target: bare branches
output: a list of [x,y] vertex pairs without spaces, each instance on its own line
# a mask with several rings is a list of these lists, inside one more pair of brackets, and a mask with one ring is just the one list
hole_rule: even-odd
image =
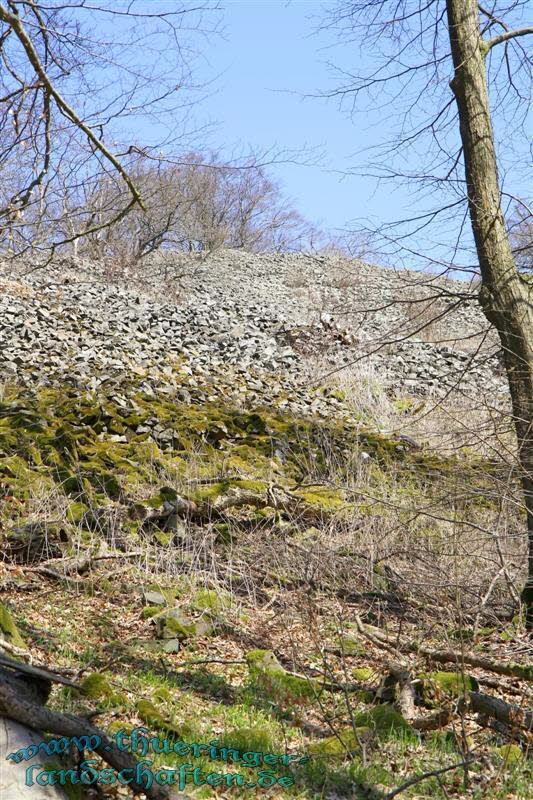
[[[533,682],[533,667],[526,665],[506,662],[502,663],[471,653],[436,650],[417,642],[409,642],[399,643],[396,638],[388,635],[376,628],[362,624],[360,617],[356,615],[355,622],[358,630],[363,636],[381,647],[398,655],[398,651],[403,652],[419,653],[439,663],[454,663],[458,665],[467,665],[490,671],[501,675],[514,676],[526,681]],[[529,728],[533,725],[533,713],[530,712],[528,719]]]
[[447,772],[465,767],[475,761],[474,757],[470,757],[462,761],[439,769],[430,771],[414,776],[384,796],[383,800],[392,800],[408,788],[429,778],[439,776]]
[[[11,13],[0,4],[0,20],[8,24],[21,43],[29,61],[40,81],[39,86],[46,90],[44,101],[45,105],[46,133],[47,144],[45,156],[45,164],[39,177],[30,185],[25,193],[21,198],[22,203],[16,210],[20,210],[26,206],[33,188],[41,182],[48,169],[50,158],[50,139],[49,135],[50,123],[50,99],[54,100],[59,108],[86,136],[93,145],[111,164],[122,177],[127,185],[132,195],[132,204],[137,203],[142,207],[142,201],[137,189],[132,182],[122,165],[108,149],[100,138],[83,122],[75,111],[66,101],[58,91],[48,75],[24,26],[18,13]],[[32,9],[35,4],[31,3]]]
[[[296,211],[282,195],[280,189],[268,176],[259,156],[249,155],[227,164],[217,152],[193,152],[182,156],[178,164],[164,163],[147,155],[134,156],[128,170],[143,196],[146,209],[133,211],[118,224],[107,226],[105,231],[88,230],[84,245],[78,250],[93,258],[107,258],[125,264],[138,263],[154,252],[166,250],[207,253],[223,246],[238,249],[284,251],[295,249],[309,241],[316,232]],[[68,219],[84,220],[91,225],[109,218],[123,203],[121,187],[107,177],[101,179],[92,192],[78,204],[71,198],[68,202]]]
[[527,27],[515,30],[507,31],[489,40],[485,40],[483,43],[483,49],[487,52],[493,47],[501,43],[504,43],[512,39],[533,34],[533,27]]
[[[0,165],[6,180],[0,185],[0,237],[8,254],[20,254],[30,249],[52,252],[85,236],[95,235],[120,222],[133,208],[144,210],[142,194],[130,172],[132,153],[141,150],[168,156],[171,138],[161,144],[153,142],[147,147],[130,140],[136,135],[135,120],[150,113],[153,119],[170,122],[176,138],[187,135],[187,114],[192,84],[189,61],[193,53],[187,40],[193,34],[204,36],[210,31],[203,23],[203,15],[217,9],[217,3],[179,4],[171,11],[138,11],[134,2],[119,10],[111,3],[64,2],[60,5],[32,0],[11,0],[0,3],[0,96]],[[70,205],[76,204],[86,191],[115,175],[121,184],[120,199],[106,215],[66,221],[62,237],[59,232],[60,209],[68,192]],[[98,14],[117,16],[116,26],[99,41],[87,24]]]

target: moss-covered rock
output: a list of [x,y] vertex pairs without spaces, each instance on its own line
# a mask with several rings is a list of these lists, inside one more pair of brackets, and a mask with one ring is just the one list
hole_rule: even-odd
[[195,621],[190,620],[179,608],[172,608],[163,611],[153,618],[156,624],[156,634],[159,639],[175,639],[182,640],[210,635],[213,631],[213,626],[211,622],[206,619],[202,619]]
[[240,727],[236,729],[225,731],[222,735],[218,737],[218,748],[222,747],[239,750],[243,753],[248,752],[271,753],[280,751],[280,748],[274,740],[272,733],[266,726],[258,724],[252,727]]
[[335,735],[313,742],[309,746],[309,751],[311,755],[320,756],[340,756],[359,753],[361,750],[361,744],[364,743],[371,731],[371,728],[367,726],[357,726],[354,732],[354,728],[346,728],[341,730]]
[[142,619],[148,619],[152,618],[161,612],[161,608],[157,606],[148,606],[143,608],[141,614]]
[[399,737],[416,740],[416,735],[402,715],[390,704],[379,704],[367,711],[360,712],[354,715],[354,723],[356,727],[366,727],[375,732],[378,738],[386,739],[392,737]]
[[335,644],[340,648],[338,649],[347,656],[358,656],[365,655],[367,651],[364,645],[357,636],[350,634],[341,634]]
[[306,705],[318,696],[321,691],[321,685],[313,679],[307,679],[292,675],[283,668],[272,651],[262,650],[254,650],[247,653],[246,658],[250,674],[252,685],[258,688],[270,699],[281,706]]
[[28,522],[15,528],[8,530],[2,537],[2,549],[4,558],[17,563],[33,563],[48,559],[63,556],[62,543],[68,542],[68,534],[64,526],[45,522]]
[[214,618],[218,617],[226,611],[232,608],[233,604],[233,600],[230,594],[223,590],[212,590],[204,588],[197,591],[190,602],[191,607],[205,613]]
[[161,731],[175,734],[180,738],[182,734],[182,729],[178,726],[153,703],[146,699],[141,699],[136,704],[136,709],[140,719],[150,727]]
[[80,684],[83,694],[91,699],[102,701],[111,706],[125,705],[128,701],[127,697],[124,693],[116,691],[112,686],[108,678],[101,673],[92,673],[84,678]]
[[[362,448],[383,465],[393,460],[422,471],[457,468],[457,459],[451,465],[431,454],[405,452],[402,442],[370,430],[363,431],[347,420],[301,418],[267,409],[241,411],[215,404],[192,405],[135,391],[132,383],[131,396],[125,404],[103,394],[76,394],[67,389],[40,390],[34,397],[17,397],[2,405],[0,437],[5,455],[0,460],[0,473],[22,485],[42,471],[43,477],[51,467],[70,472],[68,491],[74,491],[74,477],[88,480],[92,486],[118,500],[124,488],[148,477],[149,467],[166,464],[170,473],[183,477],[185,461],[192,455],[205,457],[205,476],[221,475],[221,468],[244,481],[250,481],[259,491],[261,482],[268,483],[274,470],[278,477],[280,470],[287,479],[298,477],[302,458],[312,454],[317,470],[326,465],[331,455],[355,452]],[[333,491],[312,488],[302,492],[310,505],[329,512],[341,509],[345,499]],[[165,454],[157,444],[157,430],[168,434]],[[117,435],[124,436],[125,441],[113,441]]]
[[416,676],[418,682],[418,690],[425,705],[429,707],[437,707],[446,699],[452,699],[461,697],[466,691],[479,691],[479,685],[475,677],[470,675],[456,672],[436,671],[438,672],[422,673]]
[[[163,593],[157,590],[150,590],[150,589],[143,592],[143,602],[148,606],[164,606],[167,601]],[[156,611],[160,611],[160,608],[157,608]]]
[[10,612],[4,604],[0,603],[0,640],[4,640],[16,647],[26,649],[26,645]]
[[367,683],[371,681],[375,678],[375,671],[370,668],[366,667],[359,668],[351,669],[350,673],[352,677],[356,682]]
[[308,489],[304,490],[300,489],[293,492],[293,496],[300,498],[307,506],[327,514],[338,512],[346,507],[346,502],[340,490],[322,489]]

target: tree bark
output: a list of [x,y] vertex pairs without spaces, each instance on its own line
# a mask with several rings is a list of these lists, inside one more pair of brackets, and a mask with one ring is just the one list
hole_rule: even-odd
[[[47,691],[42,692],[43,685],[32,680],[29,684],[19,676],[0,670],[0,719],[7,718],[6,726],[10,727],[12,720],[27,729],[57,734],[61,737],[79,737],[83,736],[98,737],[99,744],[93,750],[111,767],[118,772],[127,768],[134,777],[138,761],[129,753],[119,749],[114,740],[85,720],[70,714],[59,713],[49,709],[43,704],[46,700]],[[168,800],[168,793],[165,788],[155,783],[148,787],[146,777],[141,775],[139,781],[132,779],[130,785],[132,791],[138,793],[143,792],[149,800]],[[26,763],[17,765],[20,772],[25,774]],[[26,731],[27,736],[32,735]]]
[[468,695],[470,705],[473,710],[485,716],[492,717],[508,726],[525,729],[528,731],[533,731],[533,712],[529,709],[522,708],[518,706],[507,703],[500,699],[476,692],[470,691]]
[[477,0],[447,0],[448,27],[455,75],[450,84],[457,103],[464,160],[469,210],[482,281],[480,301],[484,314],[497,330],[502,346],[507,377],[509,382],[526,514],[528,539],[528,575],[521,599],[525,607],[527,628],[533,628],[533,288],[519,273],[514,260],[501,208],[499,183],[487,81],[485,58],[490,46],[480,35]]

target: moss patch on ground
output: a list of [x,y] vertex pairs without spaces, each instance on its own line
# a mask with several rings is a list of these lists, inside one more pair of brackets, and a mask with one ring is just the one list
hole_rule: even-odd
[[[361,430],[345,420],[302,418],[262,409],[246,412],[215,405],[195,406],[134,392],[126,404],[104,395],[74,393],[70,390],[47,389],[30,396],[21,395],[0,403],[0,482],[5,491],[24,499],[39,486],[55,486],[73,498],[69,516],[76,522],[82,513],[81,503],[96,492],[117,501],[136,487],[150,481],[155,470],[178,479],[187,473],[187,463],[193,459],[199,483],[188,492],[191,500],[213,499],[231,485],[262,492],[274,478],[292,489],[308,505],[327,512],[339,511],[347,501],[336,491],[322,487],[297,488],[303,461],[312,457],[315,471],[329,469],[328,459],[345,460],[346,452],[356,453],[362,449],[373,457],[381,470],[394,462],[407,472],[414,470],[429,478],[437,472],[469,468],[463,461],[438,458],[435,454],[405,452],[398,441],[374,432]],[[209,478],[224,473],[229,477],[210,484]]]

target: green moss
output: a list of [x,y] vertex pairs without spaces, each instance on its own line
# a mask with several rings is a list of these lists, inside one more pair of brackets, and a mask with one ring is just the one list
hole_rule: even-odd
[[216,537],[216,542],[222,544],[230,544],[236,540],[238,536],[238,532],[233,525],[226,523],[216,523],[213,527]]
[[381,704],[372,708],[368,711],[361,712],[354,715],[354,720],[356,727],[367,727],[376,732],[379,738],[397,737],[398,735],[416,740],[416,736],[411,728],[403,717],[392,705],[386,704]]
[[83,694],[91,699],[104,701],[111,706],[123,705],[127,703],[127,698],[124,694],[114,690],[109,681],[102,673],[92,673],[84,678],[80,684]]
[[174,537],[172,533],[168,533],[164,531],[155,530],[151,533],[153,538],[157,544],[163,547],[168,547],[172,544]]
[[56,473],[59,483],[65,494],[78,496],[86,491],[91,485],[79,475],[67,474],[66,476],[63,470],[58,470]]
[[410,397],[402,397],[394,399],[394,406],[397,412],[402,413],[406,413],[412,411],[415,407],[417,402],[414,398]]
[[150,584],[146,589],[150,592],[156,592],[162,595],[168,605],[173,606],[176,599],[180,597],[188,588],[188,583],[186,578],[176,580],[174,587],[164,587],[157,583]]
[[82,680],[81,684],[84,694],[92,699],[97,699],[110,691],[110,687],[105,677],[99,673],[94,673],[87,676]]
[[23,480],[28,480],[31,476],[31,471],[28,467],[27,463],[19,456],[13,455],[0,458],[0,474],[13,478]]
[[425,704],[430,707],[434,707],[439,706],[443,698],[457,698],[461,696],[467,691],[479,691],[479,685],[476,679],[471,675],[454,672],[438,671],[430,673],[422,673],[416,676],[420,683],[418,684],[420,693]]
[[113,499],[118,499],[122,492],[119,480],[112,472],[104,468],[100,465],[94,462],[83,463],[82,472],[82,477],[85,477],[96,490],[105,492],[106,495]]
[[336,736],[327,737],[317,742],[314,742],[309,745],[309,751],[312,755],[331,756],[340,756],[360,752],[361,748],[360,742],[365,740],[366,737],[371,729],[367,726],[357,726],[354,733],[354,728],[346,728],[338,732]]
[[[371,454],[373,466],[369,471],[374,493],[387,498],[388,488],[402,482],[406,500],[425,491],[430,482],[458,471],[480,489],[479,496],[484,497],[482,486],[492,467],[470,456],[461,459],[443,459],[433,453],[407,452],[400,442],[371,430],[360,431],[359,423],[331,417],[325,420],[298,417],[269,409],[237,410],[220,403],[186,405],[171,398],[153,397],[137,390],[133,380],[125,404],[101,394],[78,394],[68,389],[39,390],[34,397],[14,397],[0,404],[0,440],[0,481],[16,498],[26,498],[45,487],[48,492],[56,487],[72,499],[67,512],[69,523],[78,523],[85,507],[90,508],[112,500],[121,503],[146,494],[147,484],[158,494],[144,505],[158,507],[175,497],[175,491],[159,484],[194,487],[186,496],[199,503],[212,502],[234,488],[264,494],[274,474],[276,482],[288,489],[313,472],[313,478],[328,485],[345,485],[353,467],[353,456],[363,449]],[[291,491],[300,499],[305,525],[318,525],[327,516],[388,515],[386,507],[378,502],[354,507],[340,491],[315,486]],[[244,508],[237,513],[237,524],[230,518],[213,520],[217,544],[229,543],[238,535],[240,520],[265,526],[272,522],[278,524],[282,515],[273,509],[255,510]],[[172,433],[172,449],[163,452],[148,434],[137,435],[136,428],[150,418]],[[174,545],[170,533],[155,531],[155,542],[168,549]],[[192,485],[191,478],[221,478],[212,484]],[[112,431],[127,435],[128,442],[110,441]],[[132,534],[138,535],[140,523],[132,520]],[[385,576],[374,575],[378,582],[387,580]],[[333,463],[337,480],[331,482]]]
[[210,635],[213,631],[213,626],[210,621],[204,618],[194,621],[189,620],[179,609],[173,608],[164,611],[156,617],[157,634],[159,638],[168,639],[176,638],[180,640]]
[[524,754],[519,745],[515,744],[506,744],[502,746],[492,748],[492,752],[501,760],[508,764],[516,764],[524,761]]
[[165,703],[172,703],[173,699],[172,695],[169,689],[164,686],[160,686],[154,690],[153,695],[154,700],[158,700]]
[[303,500],[305,504],[311,507],[327,513],[334,513],[346,507],[346,503],[339,490],[321,489],[314,490],[296,490],[293,494]]
[[232,598],[230,594],[222,590],[215,591],[203,588],[197,591],[193,597],[190,604],[193,608],[211,613],[216,616],[222,612],[231,608],[233,604]]
[[256,725],[252,727],[240,727],[237,729],[227,731],[218,738],[218,747],[224,747],[230,749],[236,749],[242,752],[254,752],[271,753],[280,751],[279,745],[274,740],[271,732],[266,725]]
[[345,635],[340,635],[336,644],[343,653],[348,656],[357,656],[364,655],[367,651],[362,642],[355,636],[349,634]]
[[89,510],[87,505],[83,503],[79,502],[71,502],[68,507],[66,514],[68,521],[75,523],[79,523],[83,517],[85,513]]
[[233,481],[233,485],[238,488],[259,493],[264,492],[268,487],[268,483],[264,481],[258,480],[248,480],[241,479]]
[[151,727],[165,732],[174,733],[178,736],[181,736],[181,728],[177,726],[170,720],[151,702],[145,699],[141,699],[136,704],[136,709],[139,716],[142,721]]
[[231,485],[229,482],[225,481],[216,483],[200,486],[193,491],[189,493],[188,497],[194,502],[200,505],[208,501],[213,501],[222,496],[227,492]]
[[21,635],[20,634],[11,614],[4,604],[0,603],[0,639],[3,639],[14,646],[22,649],[26,649],[26,645]]
[[370,668],[357,668],[352,670],[351,670],[350,674],[355,681],[365,683],[371,681],[375,676],[375,672]]
[[257,448],[250,444],[238,444],[233,446],[224,459],[225,467],[230,474],[235,473],[243,473],[248,476],[254,476],[268,478],[272,470],[271,458],[262,451],[263,447]]
[[292,675],[286,672],[272,651],[254,650],[245,655],[249,669],[252,685],[261,690],[266,696],[282,706],[304,705],[317,696],[321,690],[320,684],[313,679],[307,679]]
[[142,619],[148,619],[153,617],[157,614],[161,612],[161,608],[156,606],[149,606],[142,609],[141,615]]
[[272,669],[283,670],[283,668],[272,651],[257,649],[250,651],[246,654],[245,659],[250,669],[256,669],[261,670]]
[[169,633],[179,639],[186,639],[195,635],[196,631],[196,627],[195,623],[191,623],[187,624],[171,617],[165,619],[164,622],[165,636]]

